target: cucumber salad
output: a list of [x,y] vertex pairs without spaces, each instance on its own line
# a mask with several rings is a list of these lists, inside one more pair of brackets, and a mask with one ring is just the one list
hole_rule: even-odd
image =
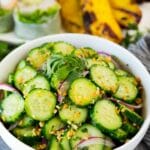
[[130,72],[124,69],[119,61],[114,57],[102,51],[97,52],[91,48],[85,47],[78,48],[71,44],[61,41],[45,43],[39,47],[30,50],[26,57],[18,63],[15,70],[9,75],[7,83],[0,83],[0,119],[12,134],[20,140],[37,150],[109,150],[120,146],[129,141],[139,130],[144,120],[142,116],[143,92],[143,88],[140,82],[140,79],[136,77]]

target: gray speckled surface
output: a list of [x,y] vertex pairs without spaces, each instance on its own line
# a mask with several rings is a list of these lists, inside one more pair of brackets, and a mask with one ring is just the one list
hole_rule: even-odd
[[[130,45],[129,50],[130,51],[138,57],[143,63],[147,68],[150,73],[150,35],[147,36],[142,39],[138,41],[136,45]],[[137,146],[136,150],[150,150],[150,129],[149,129],[142,142]],[[10,150],[10,149],[4,142],[0,137],[0,150]]]
[[0,150],[10,150],[10,149],[4,142],[0,136]]

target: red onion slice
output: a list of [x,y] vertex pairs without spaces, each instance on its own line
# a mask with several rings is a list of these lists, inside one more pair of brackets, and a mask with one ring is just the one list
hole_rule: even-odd
[[89,137],[88,139],[84,139],[82,140],[76,145],[75,150],[77,150],[77,148],[81,148],[92,145],[97,144],[103,144],[110,147],[114,147],[115,145],[112,141],[105,139],[101,137]]
[[58,102],[62,103],[62,102],[64,98],[64,97],[59,94],[60,93],[57,93],[58,101]]
[[0,90],[3,90],[12,92],[17,91],[16,89],[9,85],[8,84],[0,83]]
[[10,131],[11,131],[18,126],[20,120],[11,125],[10,126],[8,129]]
[[124,105],[130,109],[140,109],[144,106],[142,104],[136,105],[129,104],[120,100],[118,100],[114,98],[107,98],[114,102],[119,103],[123,105]]
[[83,72],[83,75],[84,77],[90,73],[88,72],[90,71],[86,70]]
[[43,136],[42,138],[42,142],[40,143],[45,144],[46,144],[47,146],[48,142]]
[[103,51],[97,51],[98,53],[99,54],[111,57],[112,56],[108,53]]
[[67,94],[66,91],[67,91],[69,87],[69,83],[66,79],[66,81],[61,82],[59,87],[58,90],[57,95],[58,97],[58,101],[61,103],[66,95]]

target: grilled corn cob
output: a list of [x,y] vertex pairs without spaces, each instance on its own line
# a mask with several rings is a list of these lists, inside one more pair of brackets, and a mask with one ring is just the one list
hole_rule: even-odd
[[117,21],[120,25],[124,27],[128,27],[129,24],[138,24],[140,20],[142,15],[140,9],[136,3],[132,0],[122,0],[124,1],[116,0],[109,0],[111,5],[113,9],[114,15]]
[[98,35],[111,40],[115,42],[119,43],[122,39],[123,38],[121,30],[114,17],[112,11],[109,1],[110,0],[80,0],[81,4],[81,6],[83,14],[84,24],[87,32],[92,33],[90,34]]
[[58,2],[59,2],[61,6],[61,10],[62,22],[65,28],[66,29],[70,32],[76,32],[81,33],[85,32],[83,21],[82,14],[80,6],[79,0],[58,0]]

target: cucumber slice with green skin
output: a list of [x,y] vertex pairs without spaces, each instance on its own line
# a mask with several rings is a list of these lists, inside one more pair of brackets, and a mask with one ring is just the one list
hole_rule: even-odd
[[36,70],[29,66],[25,66],[25,67],[16,71],[14,75],[14,82],[16,87],[21,90],[23,87],[24,83],[35,77],[37,73]]
[[104,99],[99,101],[95,104],[95,105],[93,109],[93,112],[91,118],[94,124],[95,123],[101,130],[106,131],[112,131],[117,129],[121,127],[122,125],[122,120],[120,116],[117,112],[116,106],[111,101]]
[[69,43],[63,42],[59,41],[61,42],[55,42],[53,46],[53,53],[56,54],[62,54],[63,56],[72,54],[75,49],[75,47]]
[[98,55],[96,51],[91,48],[85,47],[78,49],[74,51],[74,55],[80,58],[91,58],[97,55]]
[[42,67],[42,66],[50,56],[51,54],[51,50],[44,46],[43,47],[39,47],[31,50],[28,55],[27,59],[26,59],[34,68],[39,69]]
[[128,73],[125,71],[121,69],[116,69],[115,72],[116,75],[119,76],[128,76]]
[[122,77],[118,77],[121,79],[127,81],[125,82],[130,82],[136,86],[138,85],[138,83],[135,77],[131,76],[125,76],[127,77],[124,76]]
[[115,66],[110,60],[108,63],[107,61],[108,66],[111,70],[115,70],[116,67]]
[[14,73],[10,73],[8,77],[8,83],[12,85],[13,85],[14,81]]
[[69,140],[68,136],[67,138],[67,134],[66,132],[63,136],[61,141],[60,142],[60,143],[62,150],[71,150],[71,146]]
[[51,136],[53,137],[51,138],[48,150],[62,150],[61,145],[60,147],[60,143],[55,136]]
[[117,129],[117,130],[112,131],[108,133],[111,138],[116,140],[120,142],[124,142],[127,138],[127,132],[121,129]]
[[1,106],[2,111],[1,114],[1,119],[5,122],[15,122],[20,116],[23,113],[24,109],[24,100],[22,96],[20,94],[16,93],[12,93],[3,100]]
[[[95,127],[89,124],[85,124],[79,128],[76,132],[74,136],[72,137],[70,141],[72,149],[78,148],[77,147],[77,146],[79,143],[80,142],[83,140],[85,140],[91,137],[96,137],[105,138],[101,131]],[[103,144],[93,144],[91,145],[85,148],[87,148],[87,150],[103,150],[104,146]]]
[[30,80],[25,83],[23,88],[22,91],[25,97],[26,96],[27,96],[28,93],[32,90],[38,88],[48,90],[50,90],[50,86],[49,82],[45,77],[41,75],[37,75],[37,76]]
[[39,136],[41,133],[37,131],[38,130],[34,127],[29,127],[25,128],[15,128],[13,131],[13,132],[18,138],[21,137],[29,137],[27,138],[35,137]]
[[101,97],[99,88],[94,85],[96,84],[94,84],[89,80],[85,78],[79,78],[75,80],[74,80],[70,87],[69,92],[69,96],[73,103],[75,103],[75,104],[80,106],[84,106],[95,103],[96,100],[100,97]]
[[43,128],[43,132],[45,137],[48,139],[50,139],[52,135],[56,135],[55,134],[57,135],[57,131],[58,132],[65,127],[65,123],[61,121],[59,117],[55,117],[53,118],[47,122]]
[[138,114],[135,112],[131,110],[124,106],[121,107],[121,112],[132,122],[136,124],[141,126],[144,121],[143,117]]
[[85,108],[80,108],[74,105],[64,104],[63,105],[61,108],[59,112],[59,116],[61,119],[62,120],[66,122],[67,124],[67,122],[71,123],[69,122],[76,124],[80,124],[86,121],[86,120],[88,113],[87,109]]
[[25,108],[27,115],[34,119],[35,120],[41,121],[45,121],[49,119],[54,115],[54,111],[56,103],[56,99],[55,95],[51,92],[47,90],[41,89],[35,89],[31,91],[27,96],[25,100]]
[[135,102],[134,101],[138,93],[138,89],[137,88],[132,82],[128,81],[129,80],[125,78],[127,77],[120,77],[119,80],[119,87],[115,94],[113,95],[117,98],[123,100],[129,103]]
[[16,128],[12,131],[13,133],[17,138],[30,145],[33,145],[34,142],[38,142],[36,141],[39,140],[41,134],[41,130],[39,129],[34,128],[36,127],[29,127],[25,128]]
[[30,117],[26,115],[24,115],[22,119],[19,121],[18,126],[19,127],[24,128],[22,127],[27,127],[32,126],[35,122],[35,120],[34,120]]
[[51,51],[54,44],[54,42],[50,42],[45,44],[44,44],[40,47],[47,49]]
[[133,125],[127,122],[123,124],[122,127],[123,130],[126,131],[129,136],[130,137],[134,136],[138,131],[138,128],[133,126]]
[[96,59],[94,58],[88,58],[86,59],[87,67],[88,69],[92,67],[92,66],[97,64],[103,66],[108,67],[108,65],[105,61]]
[[28,63],[27,64],[26,60],[21,60],[17,66],[16,70],[19,70],[24,68]]
[[106,91],[110,92],[115,93],[118,88],[118,80],[115,74],[112,70],[107,67],[106,67],[99,65],[93,65],[90,70],[90,74],[93,81],[101,88]]

